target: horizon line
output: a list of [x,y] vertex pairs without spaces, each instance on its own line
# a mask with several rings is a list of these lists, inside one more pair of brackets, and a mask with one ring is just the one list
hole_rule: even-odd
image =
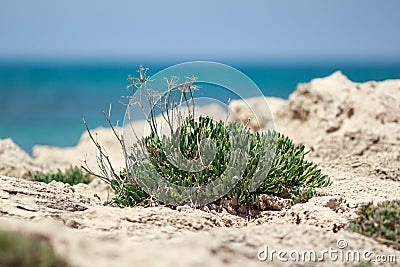
[[96,65],[100,64],[117,65],[125,65],[141,63],[142,64],[147,64],[168,65],[194,61],[205,61],[218,62],[228,64],[253,65],[307,65],[338,65],[336,64],[345,65],[373,64],[384,65],[400,65],[400,57],[374,57],[362,58],[358,57],[350,58],[344,58],[338,57],[334,58],[330,57],[284,57],[280,58],[274,57],[252,58],[236,58],[214,57],[162,57],[158,58],[150,57],[147,58],[143,57],[129,57],[125,58],[115,57],[104,57],[100,58],[86,57],[48,57],[44,58],[34,57],[0,57],[0,65],[60,65],[76,65],[80,64],[85,65]]

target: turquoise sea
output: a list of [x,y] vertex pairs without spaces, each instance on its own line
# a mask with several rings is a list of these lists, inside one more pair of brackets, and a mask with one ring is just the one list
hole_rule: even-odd
[[[91,128],[106,124],[102,112],[108,110],[111,103],[113,107],[112,118],[115,123],[118,119],[122,122],[125,108],[121,103],[123,95],[127,95],[126,87],[128,83],[126,79],[129,74],[134,75],[139,64],[133,63],[116,64],[48,63],[44,64],[0,63],[0,139],[9,137],[30,154],[33,145],[37,144],[59,146],[75,146],[84,130],[82,120],[84,116]],[[246,64],[230,64],[250,77],[259,87],[265,95],[287,98],[299,82],[307,82],[314,78],[326,76],[339,69],[353,81],[362,82],[371,80],[400,79],[400,64],[350,64],[299,64]],[[150,75],[172,64],[148,64]]]

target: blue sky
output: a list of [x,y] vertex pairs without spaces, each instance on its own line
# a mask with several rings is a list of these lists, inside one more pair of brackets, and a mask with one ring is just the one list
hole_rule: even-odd
[[259,0],[248,1],[208,0],[187,1],[182,0],[150,1],[119,0],[115,1],[51,0],[11,0],[0,2],[0,60],[102,60],[161,59],[219,60],[223,59],[242,60],[350,60],[388,60],[400,63],[400,0],[281,0],[277,1]]

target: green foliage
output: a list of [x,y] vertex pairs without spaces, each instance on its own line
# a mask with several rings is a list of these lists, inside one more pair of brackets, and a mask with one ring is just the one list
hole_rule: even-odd
[[349,228],[353,231],[375,239],[380,242],[393,247],[394,248],[400,250],[400,200],[395,201],[389,201],[378,204],[380,205],[375,206],[371,203],[361,206],[358,211],[359,217],[354,221],[350,223]]
[[12,232],[0,231],[0,266],[5,267],[64,267],[68,266],[66,262],[55,255],[51,247],[43,239],[38,236],[24,235]]
[[32,180],[42,182],[49,183],[54,180],[55,181],[66,183],[73,185],[80,183],[88,184],[93,180],[92,176],[88,174],[83,172],[80,168],[76,167],[72,167],[68,168],[63,172],[59,169],[55,172],[44,173],[42,172],[35,173],[32,177]]
[[[241,205],[253,205],[259,194],[270,194],[286,198],[290,198],[292,203],[304,202],[316,194],[315,188],[328,186],[330,182],[329,176],[323,175],[315,164],[304,159],[307,153],[303,145],[297,146],[287,137],[277,132],[260,133],[251,133],[240,124],[231,122],[227,126],[221,121],[215,122],[209,117],[201,117],[197,120],[187,119],[182,127],[173,132],[171,137],[164,136],[160,137],[154,131],[142,139],[143,145],[148,152],[150,168],[155,170],[164,178],[170,182],[185,187],[195,187],[211,183],[222,176],[227,169],[232,151],[228,127],[234,128],[245,133],[244,142],[249,152],[249,158],[243,162],[245,169],[241,179],[236,185],[224,198],[234,201]],[[189,172],[177,167],[180,164],[172,163],[165,151],[168,146],[174,155],[173,147],[179,147],[184,157],[193,160],[200,159],[199,148],[199,135],[202,139],[209,138],[215,142],[215,157],[205,169],[197,172]],[[117,192],[117,196],[114,200],[119,206],[131,206],[142,202],[150,197],[133,181],[128,181],[126,176],[123,172],[120,177],[111,182],[113,189]],[[261,184],[256,191],[251,192],[250,187],[252,179],[256,176],[261,178]],[[136,175],[141,175],[138,181],[144,177],[151,179],[151,173],[147,173],[145,169],[136,169]],[[271,154],[267,153],[271,147],[275,147],[275,156],[268,173],[268,165],[271,161]],[[133,162],[140,159],[135,151],[131,156]],[[141,150],[136,145],[136,151]],[[207,162],[207,158],[202,160]],[[177,139],[180,143],[176,144]]]
[[[274,131],[260,134],[251,132],[242,124],[231,122],[215,122],[210,116],[195,119],[195,101],[194,92],[199,89],[196,76],[185,77],[184,82],[179,83],[179,77],[173,76],[164,79],[168,88],[162,93],[147,86],[147,68],[140,66],[138,71],[139,77],[127,77],[130,84],[128,88],[132,90],[129,105],[134,105],[142,111],[151,133],[132,144],[127,144],[112,125],[110,117],[105,114],[107,120],[127,156],[125,162],[129,169],[117,174],[104,150],[91,133],[85,121],[86,128],[98,151],[97,161],[101,174],[94,174],[87,166],[82,168],[99,177],[112,186],[116,193],[114,201],[118,206],[151,205],[157,201],[161,202],[174,201],[172,205],[190,204],[199,199],[201,203],[193,203],[199,205],[224,198],[234,206],[249,208],[258,206],[256,202],[260,194],[269,194],[285,199],[282,203],[294,203],[306,201],[316,194],[316,188],[328,186],[331,182],[329,178],[321,172],[315,164],[304,159],[307,152],[303,145],[297,146],[288,138]],[[158,135],[158,115],[164,119],[164,123],[170,131],[170,135]],[[135,139],[138,135],[132,128]]]
[[[229,136],[223,122],[214,123],[210,117],[199,118],[199,121],[187,119],[186,123],[172,134],[172,137],[163,136],[162,141],[159,136],[153,132],[148,136],[144,137],[143,142],[149,154],[150,160],[153,166],[161,176],[173,183],[180,186],[189,186],[193,187],[207,184],[217,179],[226,169],[231,151],[231,145],[229,140]],[[176,167],[167,157],[165,151],[175,152],[177,155],[180,151],[187,160],[200,160],[198,138],[201,135],[201,139],[210,138],[216,142],[216,150],[215,159],[207,168],[202,171],[196,172],[189,172],[184,169]],[[132,153],[132,159],[136,161],[136,155]],[[181,148],[179,152],[173,149],[177,147]],[[186,166],[188,169],[192,166]],[[176,141],[180,141],[179,145]]]
[[142,205],[146,205],[149,196],[142,188],[138,186],[132,181],[127,180],[127,176],[125,170],[119,174],[120,175],[111,181],[111,185],[112,189],[116,192],[117,196],[113,198],[113,202],[118,206],[121,207],[134,206],[142,204]]
[[[244,204],[254,200],[257,194],[271,194],[283,197],[288,196],[292,199],[292,204],[299,202],[304,202],[315,195],[315,188],[329,186],[330,180],[328,176],[322,174],[317,165],[304,159],[306,153],[304,145],[295,146],[289,138],[275,131],[266,133],[249,133],[250,149],[250,157],[244,177],[232,191],[228,193],[228,198],[236,198],[240,204]],[[262,156],[266,146],[272,141],[275,145],[275,154],[274,159],[268,173],[257,173],[262,175],[263,181],[255,192],[250,192],[248,185],[255,174],[257,170],[257,165],[265,167],[268,163],[268,159]]]

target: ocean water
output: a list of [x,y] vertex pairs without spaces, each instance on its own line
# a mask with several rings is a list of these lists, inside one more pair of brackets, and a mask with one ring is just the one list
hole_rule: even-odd
[[[58,146],[64,147],[77,145],[80,136],[85,129],[82,121],[84,117],[91,128],[107,125],[102,114],[103,110],[107,112],[112,103],[112,119],[115,124],[118,119],[122,123],[125,107],[121,102],[127,101],[120,97],[128,94],[125,87],[129,84],[126,79],[129,74],[135,75],[138,64],[61,64],[8,64],[2,63],[0,67],[0,139],[11,137],[21,147],[30,154],[34,144]],[[295,89],[298,83],[307,82],[314,78],[326,76],[339,69],[353,81],[362,82],[371,80],[400,79],[400,64],[327,64],[288,64],[230,64],[251,78],[259,87],[264,95],[285,98]],[[151,64],[150,75],[172,64]]]

